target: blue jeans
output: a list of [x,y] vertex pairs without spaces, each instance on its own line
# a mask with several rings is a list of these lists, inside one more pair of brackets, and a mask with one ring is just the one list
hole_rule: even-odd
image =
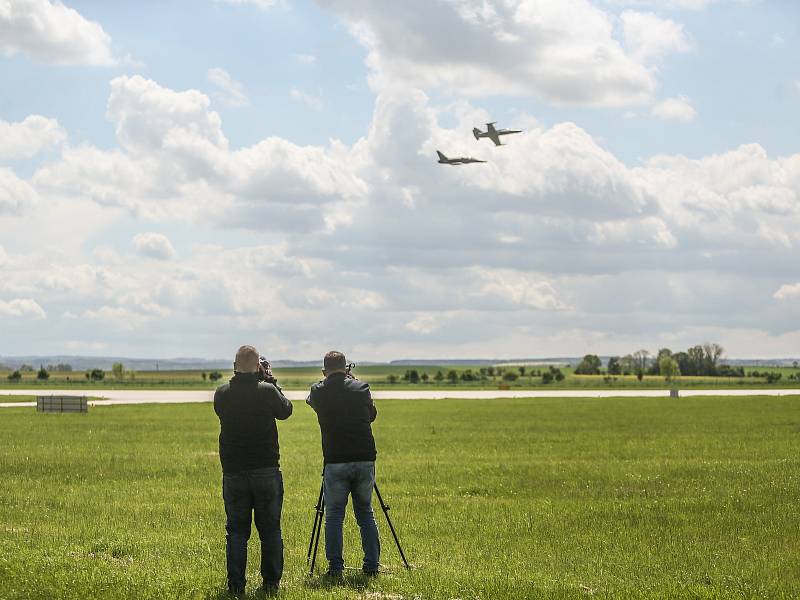
[[380,553],[380,545],[378,531],[371,504],[372,492],[375,481],[375,462],[358,462],[327,464],[324,469],[325,535],[326,556],[329,562],[329,572],[336,573],[344,570],[344,562],[342,553],[343,545],[343,523],[349,494],[352,494],[354,514],[360,529],[363,553],[364,551],[363,570],[373,572],[378,570]]
[[283,543],[281,535],[281,512],[284,493],[282,475],[278,467],[267,467],[223,475],[223,497],[227,519],[226,524],[226,543],[227,577],[229,589],[237,591],[244,590],[246,582],[247,544],[250,536],[252,515],[255,514],[255,523],[261,543],[261,574],[265,586],[277,585],[281,579],[283,568]]

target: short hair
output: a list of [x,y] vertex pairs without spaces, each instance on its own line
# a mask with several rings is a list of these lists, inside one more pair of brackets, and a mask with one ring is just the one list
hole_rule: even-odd
[[259,354],[256,348],[250,345],[242,345],[237,351],[235,359],[235,371],[241,373],[254,373],[258,371],[259,359]]
[[323,364],[325,372],[342,371],[346,369],[346,359],[344,353],[337,351],[330,351],[325,355]]

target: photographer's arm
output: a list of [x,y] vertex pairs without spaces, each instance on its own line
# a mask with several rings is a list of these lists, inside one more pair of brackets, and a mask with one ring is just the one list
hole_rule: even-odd
[[281,389],[275,385],[271,386],[273,392],[271,395],[271,402],[275,419],[284,420],[291,416],[293,409],[291,401],[283,394]]
[[375,422],[377,415],[377,409],[374,402],[373,397],[372,399],[371,394],[368,385],[366,391],[367,396],[368,408],[370,412],[370,422]]

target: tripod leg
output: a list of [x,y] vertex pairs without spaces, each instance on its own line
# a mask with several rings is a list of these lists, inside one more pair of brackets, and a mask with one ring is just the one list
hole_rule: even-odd
[[411,568],[405,556],[397,535],[389,515],[390,507],[385,504],[376,483],[374,485],[375,491],[382,509],[386,517],[388,523],[395,542],[405,566],[405,568],[410,570]]
[[318,519],[316,522],[316,530],[313,536],[313,551],[309,573],[309,576],[313,576],[317,554],[319,541],[321,533],[321,529],[324,518],[324,497],[323,497],[320,505],[320,509],[318,513]]
[[318,500],[315,507],[315,517],[312,529],[310,541],[307,554],[307,564],[311,560],[312,550],[314,544],[314,540],[316,535],[318,522],[321,517],[321,510],[323,499],[323,484],[321,484],[320,491],[318,496]]

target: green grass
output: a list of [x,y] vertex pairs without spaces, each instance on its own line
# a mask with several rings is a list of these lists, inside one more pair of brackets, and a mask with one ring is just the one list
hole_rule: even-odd
[[[351,578],[346,586],[327,589],[305,577],[305,555],[320,478],[319,433],[311,409],[295,402],[296,415],[279,425],[286,492],[283,527],[287,555],[282,598],[461,599],[528,598],[798,598],[800,590],[800,396],[734,398],[441,401],[379,401],[375,432],[379,449],[378,478],[414,571],[403,571],[382,514],[378,514],[387,573],[367,584]],[[17,408],[0,411],[0,599],[220,598],[224,580],[224,521],[216,443],[218,424],[209,404],[96,407],[87,415],[45,415]],[[349,565],[360,564],[356,529],[351,513],[346,522],[345,554]],[[256,542],[252,541],[249,569],[250,591],[258,584]]]
[[36,402],[36,396],[24,395],[0,395],[0,403],[25,402]]
[[[543,384],[540,376],[530,376],[531,367],[527,368],[525,376],[510,382],[497,375],[480,381],[435,382],[433,378],[440,370],[445,378],[452,369],[459,375],[468,369],[477,374],[480,367],[444,365],[404,366],[380,365],[357,367],[355,371],[358,377],[367,381],[377,390],[407,389],[422,390],[455,390],[496,389],[507,386],[511,389],[664,389],[670,386],[661,376],[645,376],[641,382],[634,376],[617,376],[608,381],[601,376],[575,375],[572,368],[561,368],[566,377],[562,382]],[[8,380],[9,371],[0,371],[0,388],[7,389],[62,389],[212,389],[232,376],[232,371],[222,371],[223,378],[215,383],[201,376],[211,371],[186,370],[182,371],[139,371],[117,380],[109,372],[103,381],[88,381],[82,372],[51,372],[49,380],[38,380],[36,371],[22,373],[22,379],[14,382]],[[676,383],[681,389],[702,388],[722,389],[739,388],[800,388],[800,370],[789,367],[747,368],[748,373],[755,370],[761,373],[768,371],[782,373],[782,380],[769,385],[763,377],[725,378],[721,377],[679,377]],[[274,370],[283,388],[292,390],[306,389],[323,376],[318,368],[294,367]],[[410,368],[429,375],[429,381],[411,385],[401,379]],[[504,367],[504,371],[518,372],[517,367]],[[388,381],[391,375],[399,379],[395,384]],[[533,367],[537,372],[545,367]]]

